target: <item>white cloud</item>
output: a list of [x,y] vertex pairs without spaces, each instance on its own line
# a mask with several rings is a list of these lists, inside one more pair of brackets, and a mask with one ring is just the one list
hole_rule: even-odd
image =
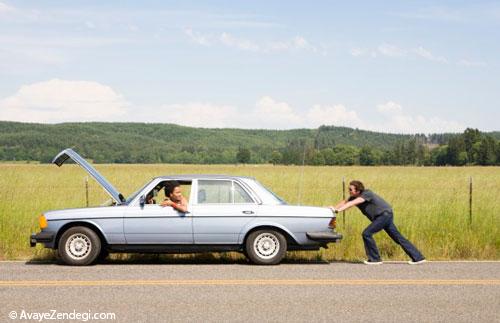
[[323,48],[320,50],[315,46],[311,44],[308,40],[301,36],[297,36],[292,39],[288,41],[274,41],[266,43],[261,46],[264,52],[272,52],[301,50],[305,51],[309,51],[315,53],[320,53],[323,55],[327,54],[326,50]]
[[382,113],[385,114],[401,113],[402,112],[402,108],[399,104],[392,101],[388,101],[387,103],[377,105],[377,110]]
[[357,47],[353,48],[351,48],[350,51],[351,56],[357,57],[361,57],[370,56],[370,57],[375,58],[378,56],[378,50],[370,50]]
[[0,100],[0,120],[49,123],[96,121],[120,121],[173,123],[187,126],[213,128],[289,129],[298,128],[316,128],[322,125],[343,126],[383,132],[400,133],[427,133],[460,132],[466,127],[455,121],[442,119],[436,116],[427,116],[406,114],[399,103],[392,101],[377,105],[379,120],[361,118],[356,111],[352,110],[341,104],[333,105],[323,105],[317,104],[307,109],[296,110],[289,103],[277,100],[267,95],[257,100],[254,107],[245,109],[237,106],[207,102],[194,102],[171,104],[154,107],[141,107],[130,104],[118,93],[108,86],[95,82],[52,79],[48,81],[21,86],[15,94]]
[[[188,126],[214,128],[222,128],[235,127],[236,124],[239,124],[239,116],[238,111],[235,107],[228,105],[221,105],[205,102],[189,102],[191,103],[164,105],[159,110],[161,114],[155,113],[155,122],[161,122],[178,124]],[[153,120],[149,119],[144,121],[150,122]]]
[[[403,115],[395,115],[390,118],[387,127],[391,132],[402,133],[431,133],[454,132],[462,132],[466,127],[457,122],[444,120],[438,117],[433,117],[427,118],[421,115],[413,116],[401,114]],[[383,127],[378,129],[384,131]]]
[[[150,108],[151,111],[161,111],[161,114],[155,113],[155,122],[173,123],[188,126],[212,128],[257,128],[280,129],[304,127],[303,121],[287,103],[277,101],[268,96],[263,96],[258,100],[253,108],[245,109],[230,105],[218,104],[207,102],[196,102],[180,103],[162,106],[158,109]],[[140,121],[151,122],[150,119],[143,119],[146,114],[142,114]]]
[[[325,124],[362,128],[364,124],[355,111],[349,110],[344,105],[315,105],[306,111],[298,111],[285,102],[276,100],[269,96],[264,96],[257,100],[254,108],[244,109],[229,105],[221,105],[210,103],[203,103],[199,102],[167,105],[161,107],[162,114],[155,121],[159,122],[174,123],[189,126],[214,128],[228,128],[282,129],[303,128],[315,128]],[[152,120],[140,120],[149,122]]]
[[306,115],[306,119],[310,126],[314,128],[324,124],[331,125],[339,126],[356,127],[360,128],[364,127],[364,123],[358,116],[356,112],[352,110],[348,110],[344,105],[335,105],[331,106],[319,105],[314,105],[311,109],[307,111]]
[[258,100],[254,110],[249,113],[254,126],[256,127],[280,129],[295,127],[304,127],[303,120],[292,108],[288,103],[276,101],[271,96],[264,96]]
[[0,120],[51,123],[74,121],[116,121],[126,114],[128,104],[122,96],[110,87],[96,82],[53,79],[52,80],[21,86],[17,92],[11,96],[0,100]]
[[244,39],[240,39],[233,37],[231,34],[224,32],[220,35],[219,39],[221,43],[228,47],[231,47],[236,48],[241,50],[250,51],[256,52],[261,51],[261,47],[257,44],[251,41]]
[[[306,127],[303,120],[287,103],[277,101],[268,96],[263,96],[256,102],[254,107],[245,109],[231,105],[213,103],[209,102],[193,102],[164,105],[159,108],[150,107],[145,109],[140,109],[145,112],[132,121],[173,123],[187,126],[213,128],[225,128],[284,129]],[[154,115],[154,121],[149,117]]]
[[189,28],[184,29],[184,34],[192,41],[197,44],[202,46],[219,45],[244,51],[248,51],[258,53],[264,53],[290,51],[307,51],[324,55],[326,55],[326,50],[323,48],[320,49],[305,38],[299,35],[289,40],[267,41],[257,41],[234,36],[234,35],[227,32],[223,32],[217,35],[200,33]]
[[7,5],[6,3],[0,2],[0,14],[7,13],[11,12],[15,10],[14,7]]
[[448,61],[445,57],[441,56],[437,56],[433,55],[430,51],[420,46],[412,51],[419,56],[424,58],[428,60],[446,64],[449,62]]
[[[358,57],[371,56],[369,57],[375,58],[379,56],[383,56],[391,58],[407,59],[412,58],[419,58],[438,63],[447,64],[450,62],[446,57],[433,54],[431,51],[421,46],[414,48],[402,48],[393,44],[383,43],[374,50],[367,49],[363,49],[358,47],[351,48],[350,51],[351,56]],[[461,65],[467,65],[465,64],[458,64]]]
[[445,120],[435,116],[427,117],[420,115],[416,115],[405,114],[401,105],[392,101],[385,102],[387,103],[377,105],[377,109],[382,115],[384,119],[382,124],[372,126],[366,129],[377,131],[399,133],[431,133],[454,132],[460,132],[464,130],[465,126],[455,121]]
[[[309,51],[314,53],[318,53],[317,47],[311,44],[308,40],[301,36],[297,36],[290,40],[286,41],[279,41],[263,42],[259,43],[254,41],[249,40],[235,37],[228,33],[225,32],[221,34],[220,39],[221,43],[229,47],[237,48],[241,50],[247,51],[269,53],[269,52],[292,51],[296,50]],[[323,50],[321,54],[325,55],[327,51]]]
[[297,36],[293,39],[293,43],[292,43],[294,48],[298,49],[309,50],[307,51],[317,52],[317,48],[311,44],[310,43],[310,42],[303,37],[301,36]]
[[[281,129],[308,128],[316,128],[322,125],[344,126],[349,127],[389,133],[427,133],[462,132],[466,127],[456,121],[448,120],[433,116],[412,115],[404,112],[403,108],[398,102],[390,101],[376,106],[379,118],[369,119],[360,117],[356,111],[352,110],[341,104],[333,105],[323,105],[317,104],[308,109],[302,110],[294,109],[289,103],[277,100],[269,96],[263,96],[258,100],[253,108],[245,109],[236,106],[197,102],[193,103],[166,105],[162,107],[160,116],[156,113],[154,122],[174,123],[189,126],[212,128]],[[145,113],[141,116],[153,115],[149,113]],[[140,119],[135,121],[152,121]]]
[[407,51],[396,46],[391,44],[387,44],[385,43],[380,45],[379,45],[377,49],[379,53],[385,56],[392,57],[401,57],[406,56],[407,52]]
[[195,32],[190,28],[186,28],[185,30],[184,28],[184,33],[194,42],[199,45],[205,46],[209,46],[211,43],[207,37],[199,33]]
[[357,57],[363,56],[365,55],[365,51],[363,49],[357,48],[352,48],[350,52],[352,56]]

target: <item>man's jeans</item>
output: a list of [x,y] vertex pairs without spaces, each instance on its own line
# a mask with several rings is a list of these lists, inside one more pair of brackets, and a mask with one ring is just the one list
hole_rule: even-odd
[[369,261],[381,261],[380,255],[374,239],[372,235],[384,229],[392,239],[392,240],[399,244],[408,256],[414,261],[419,261],[425,258],[424,257],[415,246],[404,237],[401,234],[393,222],[393,214],[389,212],[385,212],[375,218],[372,222],[362,233],[366,252]]

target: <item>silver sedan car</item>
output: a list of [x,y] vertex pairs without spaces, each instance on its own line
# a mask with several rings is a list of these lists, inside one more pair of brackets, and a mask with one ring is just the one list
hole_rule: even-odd
[[[317,250],[341,239],[341,235],[335,231],[336,216],[329,208],[289,205],[282,199],[259,183],[256,179],[248,177],[219,175],[174,175],[157,177],[126,198],[91,165],[71,148],[59,153],[52,162],[61,167],[69,158],[84,168],[104,189],[112,198],[108,206],[47,211],[39,217],[41,232],[30,236],[31,247],[41,242],[47,248],[56,249],[61,260],[68,265],[88,265],[106,257],[110,252],[159,253],[185,253],[234,251],[241,252],[255,264],[271,265],[280,263],[288,250]],[[164,198],[165,185],[173,180],[180,184],[187,198],[187,212],[182,212],[155,202]]]

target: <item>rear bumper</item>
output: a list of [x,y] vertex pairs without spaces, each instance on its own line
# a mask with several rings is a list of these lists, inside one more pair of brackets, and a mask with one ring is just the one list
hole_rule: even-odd
[[328,231],[324,231],[326,232],[307,232],[306,234],[308,238],[308,239],[323,243],[334,242],[338,241],[342,239],[342,235],[336,232]]
[[31,234],[30,239],[30,247],[35,247],[37,243],[52,244],[55,236],[55,232],[40,232],[36,234]]

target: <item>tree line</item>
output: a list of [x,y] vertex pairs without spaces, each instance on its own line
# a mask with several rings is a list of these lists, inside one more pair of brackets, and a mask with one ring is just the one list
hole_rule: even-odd
[[200,164],[267,163],[291,165],[428,165],[500,165],[500,132],[484,133],[470,127],[460,134],[405,135],[380,133],[344,127],[322,126],[316,129],[270,130],[223,129],[194,128],[168,124],[120,123],[67,123],[51,125],[43,124],[34,124],[0,121],[0,161],[38,161],[47,164],[62,149],[72,147],[80,154],[96,163],[167,163]]
[[270,162],[274,164],[281,164],[332,165],[362,165],[366,166],[385,165],[449,166],[480,165],[500,165],[500,141],[489,135],[482,133],[476,129],[468,128],[461,134],[450,136],[440,144],[424,135],[415,135],[399,141],[391,149],[383,149],[366,145],[359,147],[348,145],[335,145],[323,147],[316,142],[309,142],[302,140],[291,140],[285,148],[273,152]]

